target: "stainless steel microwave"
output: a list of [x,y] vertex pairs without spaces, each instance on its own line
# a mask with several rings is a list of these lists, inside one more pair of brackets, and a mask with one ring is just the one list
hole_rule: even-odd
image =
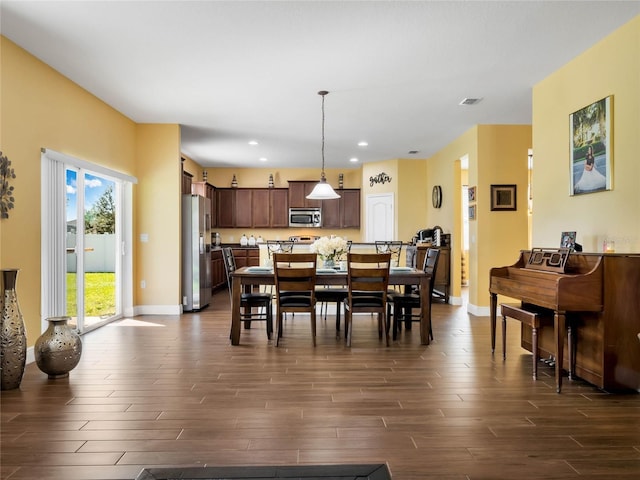
[[289,208],[289,227],[321,227],[321,208],[314,208]]

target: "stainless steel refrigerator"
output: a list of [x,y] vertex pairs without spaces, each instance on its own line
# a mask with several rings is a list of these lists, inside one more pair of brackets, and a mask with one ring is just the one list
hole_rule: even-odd
[[212,287],[211,240],[211,222],[210,201],[201,195],[182,194],[182,265],[183,311],[199,310],[205,307],[210,303]]

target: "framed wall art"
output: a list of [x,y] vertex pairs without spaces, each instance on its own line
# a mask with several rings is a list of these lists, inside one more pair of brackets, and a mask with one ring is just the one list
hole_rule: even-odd
[[516,190],[517,186],[514,184],[510,184],[506,185],[491,185],[491,211],[513,211],[517,210],[516,195]]
[[570,195],[586,194],[612,189],[612,96],[608,96],[589,105],[571,114],[570,118]]
[[472,187],[468,187],[468,201],[471,202],[475,202],[476,200],[476,187],[474,186]]
[[476,218],[476,205],[470,205],[468,208],[468,216],[469,220],[475,220]]

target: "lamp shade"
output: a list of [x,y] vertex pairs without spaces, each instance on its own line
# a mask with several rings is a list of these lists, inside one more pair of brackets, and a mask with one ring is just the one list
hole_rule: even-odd
[[316,184],[314,188],[310,194],[305,197],[308,199],[319,200],[334,199],[341,198],[333,189],[330,184],[326,182],[326,179],[322,178],[318,184]]

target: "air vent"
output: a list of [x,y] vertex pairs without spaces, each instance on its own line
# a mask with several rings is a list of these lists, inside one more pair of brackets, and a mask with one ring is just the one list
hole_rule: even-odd
[[412,151],[408,151],[408,154],[414,155],[420,152],[417,150],[410,150]]
[[478,103],[483,99],[481,98],[465,98],[458,104],[461,105],[473,105]]

